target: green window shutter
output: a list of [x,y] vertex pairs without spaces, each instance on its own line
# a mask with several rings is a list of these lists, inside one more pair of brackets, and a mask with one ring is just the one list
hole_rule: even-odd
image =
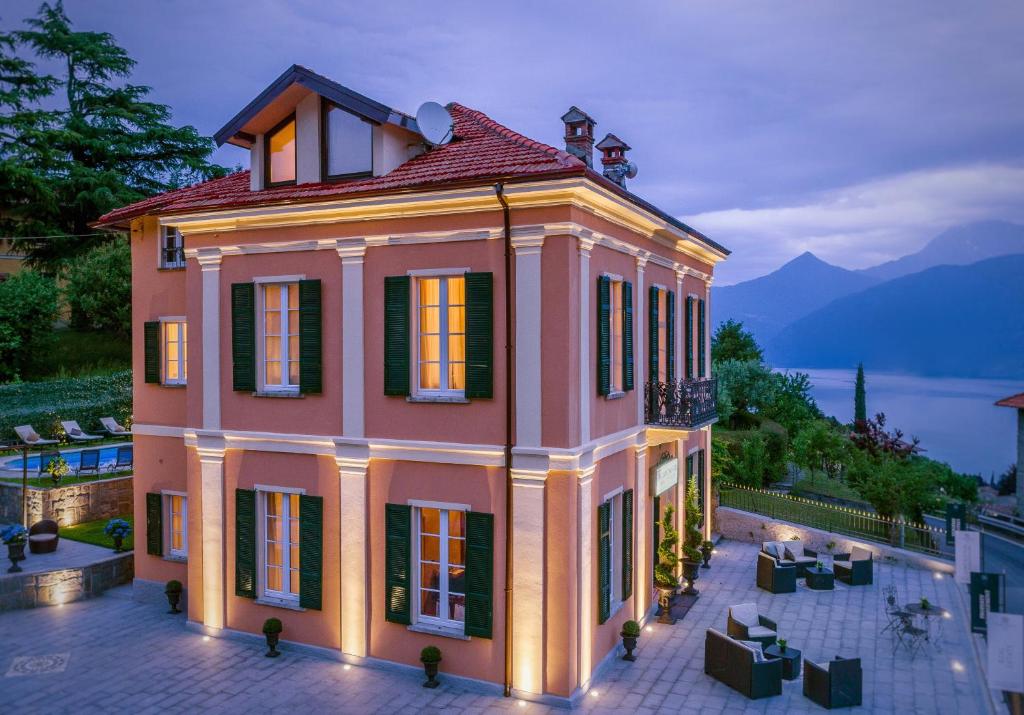
[[597,306],[597,386],[599,395],[608,395],[610,391],[610,331],[611,295],[610,279],[601,275],[598,279]]
[[706,314],[706,303],[704,299],[698,299],[698,305],[697,346],[699,373],[699,377],[706,377]]
[[235,592],[237,596],[256,599],[257,591],[257,538],[256,491],[236,488],[235,497],[236,526],[235,581]]
[[465,619],[464,632],[466,636],[492,637],[493,606],[493,551],[494,519],[491,513],[467,512],[466,517],[466,528]]
[[630,489],[625,491],[622,498],[622,602],[626,601],[632,594],[634,541],[633,534],[634,515],[633,502],[634,491]]
[[387,621],[404,624],[411,624],[411,507],[407,505],[385,504],[385,617]]
[[668,291],[666,299],[666,374],[667,382],[672,383],[675,379],[675,320],[675,295],[673,291]]
[[466,398],[493,398],[493,274],[489,272],[465,273],[465,357],[466,363],[465,392]]
[[255,328],[255,286],[252,282],[233,284],[231,288],[233,390],[252,392],[256,390],[256,351]]
[[599,607],[599,623],[603,624],[608,618],[610,614],[611,596],[610,562],[611,558],[610,547],[610,504],[606,502],[598,507],[598,561]]
[[146,537],[147,553],[151,555],[163,556],[162,498],[161,493],[146,493]]
[[686,378],[690,379],[694,377],[693,343],[693,333],[692,329],[693,315],[693,298],[688,296],[686,299],[684,322],[684,334],[685,366]]
[[299,372],[300,394],[318,394],[322,392],[322,317],[321,280],[299,280]]
[[161,369],[160,342],[161,326],[158,320],[144,323],[144,379],[146,383],[154,383],[159,384],[161,380]]
[[634,390],[634,346],[633,323],[633,284],[625,280],[622,284],[623,322],[623,368],[622,383],[624,391]]
[[659,289],[653,286],[649,290],[649,303],[648,358],[648,381],[653,382],[658,380],[659,370],[659,356],[658,352],[659,344],[659,307],[658,303],[659,293]]
[[322,597],[323,543],[323,497],[303,495],[299,496],[299,538],[300,566],[299,571],[300,589],[300,606],[309,609],[320,610]]
[[410,278],[406,276],[390,276],[385,278],[384,363],[384,394],[389,395],[410,395],[410,345],[411,335],[410,312]]

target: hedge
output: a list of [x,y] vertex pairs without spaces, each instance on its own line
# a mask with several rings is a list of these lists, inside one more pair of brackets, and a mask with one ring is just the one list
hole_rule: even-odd
[[132,378],[130,369],[104,375],[15,383],[0,385],[0,439],[17,439],[13,427],[29,423],[45,438],[67,439],[59,423],[63,420],[76,420],[85,431],[96,431],[102,429],[98,418],[110,416],[125,426],[130,425],[132,410]]

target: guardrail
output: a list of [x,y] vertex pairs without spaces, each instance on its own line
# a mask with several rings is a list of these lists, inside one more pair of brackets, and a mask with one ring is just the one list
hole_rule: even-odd
[[727,484],[720,487],[720,505],[738,509],[804,525],[829,532],[842,534],[948,559],[950,555],[941,551],[940,546],[945,536],[944,530],[900,519],[887,519],[872,512],[831,505],[807,499],[736,485]]
[[987,513],[979,512],[976,520],[978,525],[984,528],[994,529],[1013,536],[1019,539],[1024,539],[1024,521],[1015,517],[993,513]]

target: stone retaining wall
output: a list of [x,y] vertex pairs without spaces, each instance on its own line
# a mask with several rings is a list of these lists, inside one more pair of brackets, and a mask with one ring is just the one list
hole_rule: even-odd
[[[133,482],[130,476],[101,480],[53,488],[28,487],[28,521],[30,525],[44,519],[52,519],[62,526],[70,526],[84,522],[111,518],[133,512]],[[22,489],[20,485],[4,482],[0,487],[0,523],[20,523],[22,518]]]
[[129,552],[109,557],[89,565],[36,573],[5,574],[0,577],[0,611],[58,605],[96,596],[112,587],[131,582],[134,575],[133,552]]
[[872,551],[876,558],[934,571],[953,573],[955,568],[952,562],[888,545],[858,539],[754,513],[728,507],[717,507],[714,522],[717,531],[725,538],[757,544],[768,541],[787,541],[796,535],[809,548],[822,554],[829,554],[826,545],[830,542],[836,542],[833,551],[837,553],[849,553],[855,545]]

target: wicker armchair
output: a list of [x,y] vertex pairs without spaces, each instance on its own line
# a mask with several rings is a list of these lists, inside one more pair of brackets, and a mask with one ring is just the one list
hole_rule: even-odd
[[774,594],[791,593],[796,592],[796,579],[797,569],[795,564],[783,564],[767,553],[761,551],[758,555],[756,578],[757,586]]
[[851,586],[868,585],[873,584],[873,552],[859,547],[854,547],[849,561],[833,561],[833,571],[837,579]]
[[838,657],[824,667],[807,660],[804,661],[803,695],[826,709],[860,706],[862,702],[862,671],[860,658],[844,659]]
[[748,603],[729,607],[727,627],[729,636],[741,640],[758,642],[765,646],[775,643],[777,636],[777,624],[763,615],[758,614],[756,604]]
[[51,553],[56,551],[59,542],[58,525],[55,521],[49,520],[42,520],[32,525],[29,530],[29,538],[28,538],[30,553],[36,554]]

